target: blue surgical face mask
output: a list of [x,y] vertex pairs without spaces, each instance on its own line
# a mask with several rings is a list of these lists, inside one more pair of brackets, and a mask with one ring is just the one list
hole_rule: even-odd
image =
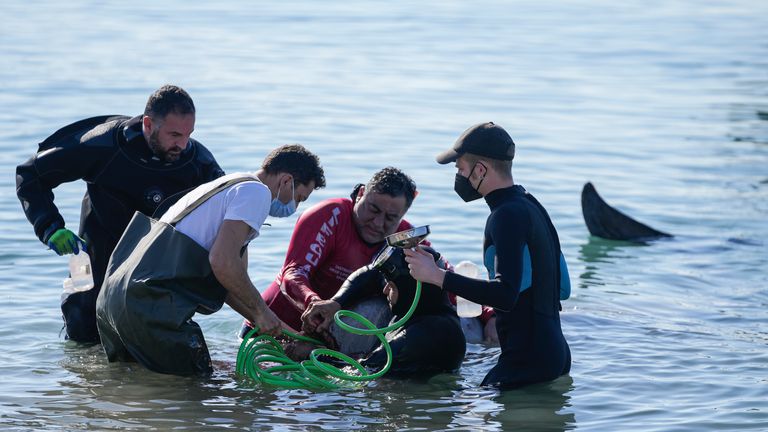
[[276,197],[272,200],[269,212],[270,216],[279,218],[291,216],[296,211],[295,192],[294,188],[293,181],[291,181],[292,193],[292,199],[287,203],[282,203],[279,199],[279,195],[282,187],[281,185]]

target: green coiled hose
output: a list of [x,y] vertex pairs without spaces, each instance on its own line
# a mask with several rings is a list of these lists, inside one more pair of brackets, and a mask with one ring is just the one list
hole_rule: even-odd
[[[259,329],[253,328],[244,338],[237,354],[236,372],[245,375],[259,383],[282,388],[302,388],[314,390],[332,390],[344,387],[355,387],[360,383],[376,379],[384,375],[392,365],[392,353],[391,348],[385,337],[386,333],[402,326],[408,321],[416,309],[421,292],[421,282],[417,281],[415,296],[412,304],[403,318],[385,328],[377,328],[370,320],[355,312],[347,310],[338,310],[334,316],[335,323],[347,332],[358,335],[376,335],[387,353],[387,361],[382,369],[374,373],[369,373],[358,361],[343,353],[326,348],[316,348],[310,354],[308,360],[297,362],[289,358],[279,342],[270,335],[260,335],[252,337]],[[353,370],[349,372],[321,360],[320,356],[328,356],[340,360]],[[323,343],[315,339],[284,330],[285,336],[323,346]],[[348,317],[362,324],[365,328],[354,327],[342,321],[342,317]]]

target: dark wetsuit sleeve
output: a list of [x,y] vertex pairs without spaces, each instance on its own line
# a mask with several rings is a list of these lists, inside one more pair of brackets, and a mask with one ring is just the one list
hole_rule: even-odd
[[204,183],[214,180],[225,175],[224,170],[219,165],[210,151],[202,145],[199,145],[201,154],[199,158],[204,165],[201,182]]
[[[281,281],[280,290],[292,301],[299,311],[304,311],[310,302],[321,297],[313,288],[311,282],[312,275],[318,268],[322,267],[334,248],[334,241],[338,236],[333,234],[339,229],[339,224],[332,225],[325,223],[340,212],[339,206],[335,204],[318,209],[310,214],[306,213],[302,215],[295,228],[286,254],[286,258],[280,276]],[[325,247],[317,248],[319,238],[323,239]]]
[[208,174],[206,182],[213,180],[214,180],[225,175],[225,173],[223,169],[218,165],[215,161],[212,165],[210,170]]
[[380,272],[368,266],[364,266],[354,272],[347,278],[338,291],[331,299],[340,304],[343,309],[365,298],[382,293],[382,288],[385,282]]
[[502,208],[492,214],[488,221],[486,232],[488,247],[495,247],[495,277],[490,280],[475,279],[452,273],[446,273],[443,288],[476,303],[487,305],[500,310],[509,311],[513,309],[519,296],[523,263],[523,249],[526,243],[527,230],[522,227],[528,226],[528,215],[522,207],[518,206]]
[[[110,153],[108,148],[84,146],[73,134],[82,131],[76,130],[63,138],[61,130],[40,145],[40,151],[25,162],[16,167],[16,192],[28,220],[32,223],[36,235],[44,244],[57,229],[64,227],[64,220],[55,204],[52,190],[62,183],[83,179],[87,180],[96,176],[102,164],[100,160]],[[49,143],[53,137],[62,138],[53,143]]]

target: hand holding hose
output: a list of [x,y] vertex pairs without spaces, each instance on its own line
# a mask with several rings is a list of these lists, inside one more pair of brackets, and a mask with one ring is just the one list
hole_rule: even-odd
[[341,309],[341,305],[335,301],[331,300],[318,300],[310,304],[301,317],[302,323],[302,330],[306,333],[310,334],[326,332],[329,328],[337,311]]
[[257,329],[259,334],[266,334],[275,337],[280,336],[284,330],[292,331],[291,327],[278,318],[272,310],[265,306],[266,307],[261,308],[252,320],[252,322]]

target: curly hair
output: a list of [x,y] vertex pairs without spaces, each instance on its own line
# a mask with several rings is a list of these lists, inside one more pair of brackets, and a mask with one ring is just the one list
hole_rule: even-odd
[[407,175],[400,170],[391,166],[382,169],[374,174],[366,185],[366,193],[371,192],[386,194],[395,197],[404,196],[406,200],[406,209],[410,207],[417,193],[415,182]]

